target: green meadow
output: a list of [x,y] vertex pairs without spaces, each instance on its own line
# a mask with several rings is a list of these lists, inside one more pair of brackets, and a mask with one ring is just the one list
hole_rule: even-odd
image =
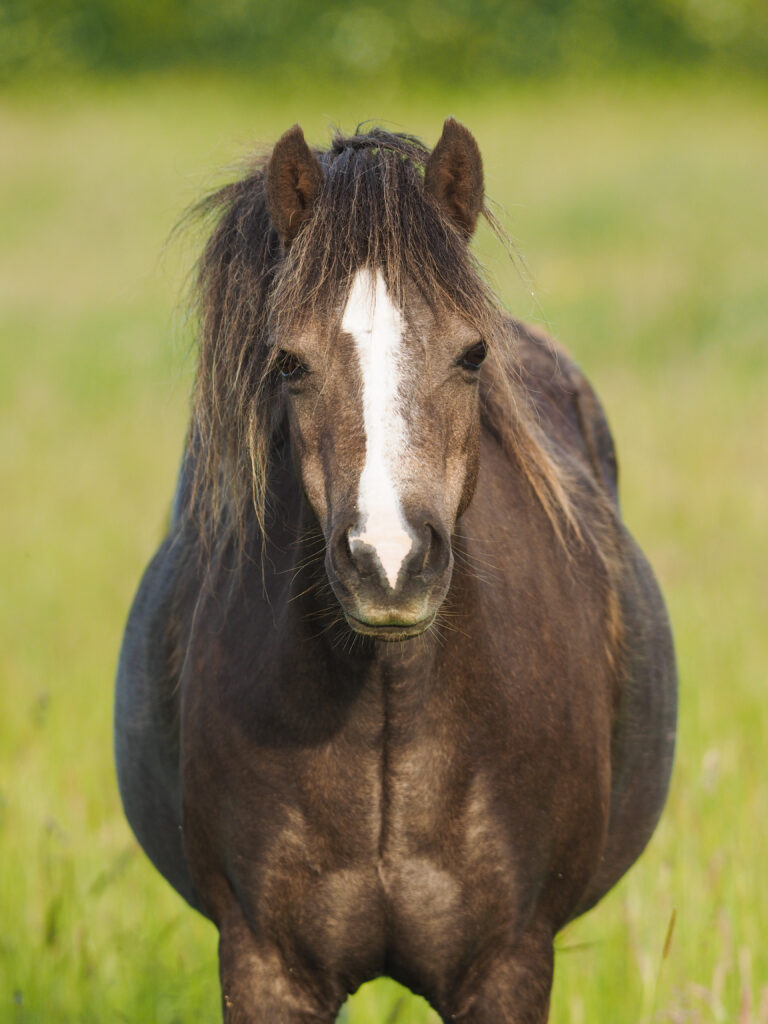
[[[445,115],[453,114],[474,130],[484,155],[487,190],[519,251],[513,264],[483,230],[476,242],[491,279],[512,312],[547,327],[568,347],[599,390],[616,435],[624,516],[655,568],[668,601],[677,643],[681,686],[679,744],[669,804],[656,835],[638,864],[597,909],[558,937],[552,1024],[768,1023],[768,381],[768,88],[735,80],[696,78],[562,83],[466,94],[425,91],[293,89],[236,77],[176,75],[9,88],[0,95],[0,1021],[12,1024],[188,1024],[219,1020],[215,929],[183,904],[142,855],[122,815],[111,763],[112,681],[123,624],[138,579],[163,531],[185,428],[195,349],[183,305],[186,277],[200,239],[166,241],[185,206],[226,176],[233,162],[299,121],[314,143],[369,117],[435,142]],[[386,980],[362,988],[341,1011],[345,1024],[420,1024],[438,1019],[422,1002]]]

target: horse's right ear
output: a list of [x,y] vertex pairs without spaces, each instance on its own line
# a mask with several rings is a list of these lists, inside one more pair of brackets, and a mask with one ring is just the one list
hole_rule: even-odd
[[285,248],[289,247],[301,227],[311,214],[315,198],[322,181],[322,171],[319,163],[306,142],[301,127],[297,124],[287,131],[276,143],[266,169],[267,204],[272,221]]

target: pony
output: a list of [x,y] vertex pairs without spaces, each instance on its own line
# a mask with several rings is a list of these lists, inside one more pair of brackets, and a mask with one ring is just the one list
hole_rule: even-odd
[[675,739],[676,676],[670,625],[653,573],[619,517],[616,456],[606,418],[590,385],[564,350],[543,333],[509,316],[484,282],[469,243],[485,207],[482,160],[473,134],[450,118],[432,151],[413,137],[376,128],[335,138],[326,150],[311,149],[296,125],[240,178],[204,199],[196,211],[210,231],[198,271],[199,357],[189,428],[166,537],[146,570],[128,618],[117,673],[115,716],[116,773],[126,816],[150,860],[180,895],[218,927],[223,1018],[227,1024],[328,1024],[362,982],[386,974],[424,996],[446,1022],[541,1024],[548,1019],[555,934],[609,891],[647,845],[666,799]]

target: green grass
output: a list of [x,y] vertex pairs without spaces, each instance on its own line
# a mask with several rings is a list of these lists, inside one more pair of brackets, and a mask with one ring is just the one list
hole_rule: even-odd
[[[433,142],[448,112],[470,124],[484,152],[488,186],[526,260],[522,275],[507,266],[484,233],[477,244],[511,309],[550,327],[573,352],[598,388],[617,434],[626,520],[651,558],[667,595],[676,635],[681,675],[680,741],[671,795],[661,827],[641,862],[595,911],[566,930],[558,940],[552,1019],[555,1024],[768,1021],[767,885],[768,775],[765,770],[768,570],[768,95],[752,86],[705,81],[557,86],[490,96],[352,95],[319,89],[293,94],[235,79],[186,80],[170,77],[5,93],[0,106],[0,765],[0,1020],[28,1024],[116,1021],[167,1024],[217,1020],[216,931],[182,904],[139,851],[121,814],[111,762],[111,687],[122,625],[139,576],[161,534],[185,426],[192,357],[177,307],[189,251],[158,255],[181,208],[219,178],[219,167],[300,119],[311,139],[323,142],[329,125],[380,116]],[[384,980],[362,988],[341,1013],[347,1024],[436,1020],[425,1005]]]

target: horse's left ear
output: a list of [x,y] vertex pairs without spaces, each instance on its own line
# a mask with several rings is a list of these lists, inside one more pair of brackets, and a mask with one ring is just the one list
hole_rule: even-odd
[[283,134],[275,146],[266,169],[267,206],[272,220],[285,249],[291,244],[301,227],[311,214],[315,198],[322,182],[322,172],[319,162],[306,143],[301,127],[297,124]]
[[473,233],[482,207],[484,194],[482,160],[477,143],[469,130],[451,117],[444,122],[442,135],[426,162],[425,171],[425,187],[439,203],[443,210],[468,239]]

